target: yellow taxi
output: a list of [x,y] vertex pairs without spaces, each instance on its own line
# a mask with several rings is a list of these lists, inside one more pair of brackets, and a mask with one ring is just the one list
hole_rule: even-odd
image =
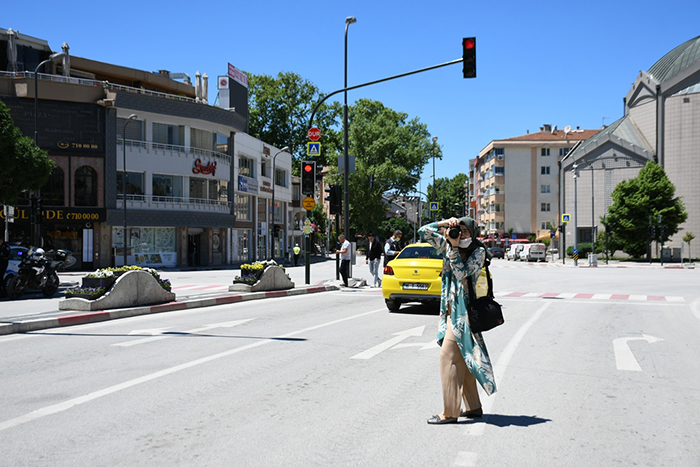
[[441,294],[441,275],[443,264],[442,257],[434,247],[427,243],[417,243],[406,247],[392,260],[385,265],[382,281],[382,292],[387,308],[391,311],[398,311],[402,303],[411,302],[428,302],[439,303]]

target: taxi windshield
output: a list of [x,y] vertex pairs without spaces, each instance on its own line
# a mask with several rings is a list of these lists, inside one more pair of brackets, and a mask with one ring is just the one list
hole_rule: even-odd
[[436,249],[432,247],[428,246],[412,247],[410,246],[403,249],[396,259],[442,259],[442,257]]

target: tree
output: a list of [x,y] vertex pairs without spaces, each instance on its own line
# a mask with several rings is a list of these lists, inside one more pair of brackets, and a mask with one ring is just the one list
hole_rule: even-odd
[[[279,148],[291,145],[291,153],[293,157],[293,172],[299,174],[299,161],[307,159],[308,125],[312,110],[316,104],[323,96],[314,84],[291,72],[280,72],[276,78],[268,75],[256,75],[248,73],[249,81],[249,134],[267,143]],[[313,158],[321,165],[327,163],[326,155],[338,151],[342,146],[342,134],[337,130],[341,115],[341,108],[338,102],[321,104],[313,123],[322,131],[322,147],[321,156]]]
[[655,240],[663,243],[679,231],[679,227],[688,217],[682,200],[675,196],[675,187],[667,177],[663,168],[650,160],[640,171],[637,177],[619,183],[612,192],[613,204],[609,209],[607,221],[612,227],[613,234],[621,241],[623,251],[637,259],[647,252],[648,233],[647,229],[651,218],[652,223],[656,224],[659,214],[661,217],[661,225],[666,226],[662,235],[661,229],[657,228]]
[[690,246],[691,241],[695,238],[695,235],[691,232],[687,232],[685,236],[684,236],[682,240],[688,244],[688,253],[689,261],[692,261],[691,248],[691,244]]
[[[420,179],[422,169],[432,156],[432,144],[426,125],[421,123],[417,118],[409,119],[407,114],[386,107],[380,102],[362,98],[349,108],[349,153],[355,156],[355,172],[349,175],[350,223],[351,231],[365,234],[371,231],[375,231],[386,216],[387,207],[383,199],[384,192],[392,191],[399,195],[408,193],[415,188],[416,180]],[[339,154],[330,155],[329,163],[337,165]],[[333,179],[342,185],[342,177],[336,171]],[[373,184],[370,188],[370,175],[373,175]]]
[[[459,218],[465,216],[465,195],[464,186],[469,176],[463,173],[459,173],[454,178],[438,178],[435,182],[435,199],[439,204],[439,209],[436,213],[435,218],[437,220],[455,217]],[[433,186],[429,185],[426,193],[432,200],[433,194]]]
[[47,153],[39,148],[31,138],[22,135],[19,129],[15,126],[8,109],[4,103],[0,101],[0,181],[0,201],[4,204],[14,204],[23,190],[37,190],[46,184],[51,173],[55,167],[55,163],[48,157]]

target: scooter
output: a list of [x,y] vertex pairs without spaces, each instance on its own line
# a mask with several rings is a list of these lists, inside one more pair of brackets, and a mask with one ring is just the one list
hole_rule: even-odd
[[65,250],[60,250],[55,251],[51,250],[47,253],[41,248],[34,248],[24,257],[18,267],[18,271],[9,284],[7,288],[7,295],[10,299],[15,300],[21,298],[26,289],[41,290],[44,296],[49,297],[55,294],[58,290],[60,281],[56,271],[63,270],[66,259],[70,253]]

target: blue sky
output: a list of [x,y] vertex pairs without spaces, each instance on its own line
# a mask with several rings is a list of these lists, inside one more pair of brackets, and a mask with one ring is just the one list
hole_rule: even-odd
[[[389,107],[420,119],[437,138],[445,158],[436,162],[436,177],[449,177],[468,170],[468,161],[491,141],[537,131],[544,124],[594,129],[622,117],[624,97],[640,70],[646,70],[671,49],[699,34],[700,1],[694,0],[655,2],[648,1],[526,2],[509,0],[498,2],[453,1],[421,2],[413,0],[322,2],[293,1],[113,2],[88,2],[81,0],[60,3],[38,0],[28,7],[17,2],[4,6],[1,27],[47,40],[55,52],[67,41],[73,55],[149,71],[162,69],[194,75],[196,71],[210,75],[210,102],[216,97],[215,76],[226,74],[228,63],[251,73],[275,75],[281,71],[293,71],[328,93],[343,87],[344,18],[355,15],[357,23],[350,25],[348,44],[348,84],[354,85],[461,58],[461,37],[477,36],[477,79],[463,79],[459,64],[349,92],[349,103],[361,98],[377,99]],[[432,164],[427,164],[423,177],[432,175]]]

